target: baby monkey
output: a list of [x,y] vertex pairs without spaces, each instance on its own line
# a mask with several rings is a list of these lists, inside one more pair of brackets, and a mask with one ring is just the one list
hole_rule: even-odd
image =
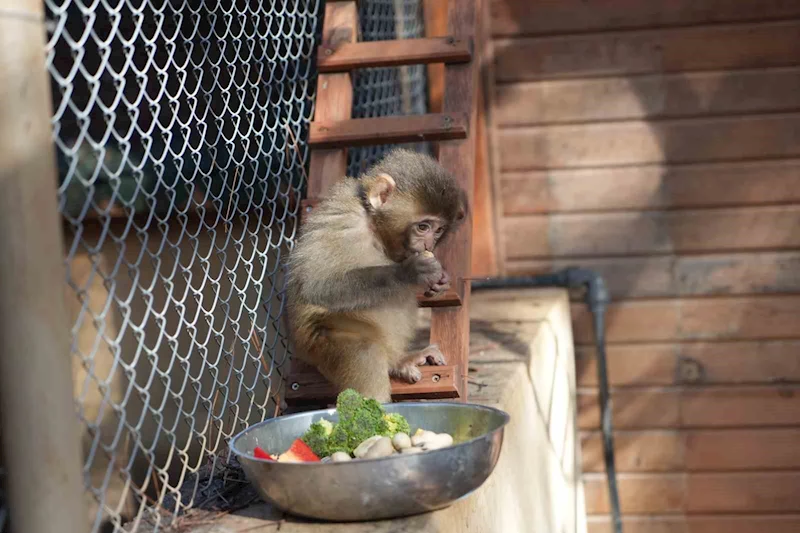
[[416,330],[417,288],[423,288],[427,297],[440,295],[450,287],[450,278],[432,253],[436,246],[459,227],[468,215],[468,197],[448,172],[429,156],[396,148],[358,179],[346,177],[332,188],[330,195],[310,214],[288,262],[287,318],[297,357],[314,365],[339,391],[350,388],[384,403],[391,400],[390,376],[414,383],[422,378],[417,366],[425,364],[444,365],[446,360],[435,344],[415,353],[406,352]]

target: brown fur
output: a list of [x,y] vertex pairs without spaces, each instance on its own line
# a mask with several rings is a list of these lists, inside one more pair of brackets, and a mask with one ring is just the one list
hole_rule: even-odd
[[[432,249],[463,222],[468,212],[466,196],[449,173],[430,157],[403,150],[394,150],[359,179],[345,178],[333,187],[328,198],[309,216],[289,261],[288,304],[287,317],[296,355],[312,364],[340,390],[350,387],[381,401],[390,401],[390,375],[411,381],[419,380],[418,363],[444,364],[444,358],[435,346],[413,355],[406,352],[416,326],[416,292],[420,284],[431,293],[442,293],[447,287],[449,278],[435,259],[423,259],[419,252]],[[432,231],[420,231],[420,224],[426,224]]]

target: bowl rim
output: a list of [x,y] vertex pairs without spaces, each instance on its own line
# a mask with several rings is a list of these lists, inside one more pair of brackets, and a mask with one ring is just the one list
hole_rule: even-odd
[[[281,418],[289,418],[312,414],[335,414],[336,407],[328,409],[321,409],[309,411],[267,419],[252,425],[239,432],[230,439],[228,444],[230,452],[238,457],[243,457],[251,461],[272,465],[279,465],[290,467],[344,466],[354,464],[349,461],[335,462],[288,462],[280,463],[276,461],[258,458],[238,449],[236,442],[247,433],[263,426],[268,425]],[[481,410],[492,412],[500,416],[501,422],[498,427],[484,434],[465,441],[442,448],[425,452],[425,456],[433,456],[453,449],[465,447],[475,442],[504,429],[509,422],[511,417],[507,412],[497,408],[480,404],[448,401],[427,402],[423,401],[403,401],[403,405],[436,405],[477,408]],[[381,461],[395,460],[403,455],[393,454],[389,456],[376,458],[362,458],[357,460],[357,464],[371,463]],[[400,404],[395,403],[381,404],[385,407]],[[417,453],[406,457],[418,457]]]

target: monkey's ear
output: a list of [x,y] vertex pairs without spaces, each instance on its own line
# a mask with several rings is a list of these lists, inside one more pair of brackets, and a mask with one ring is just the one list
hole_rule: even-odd
[[395,188],[396,184],[393,178],[384,172],[375,176],[370,184],[367,192],[368,194],[368,201],[375,210],[383,206],[388,200]]

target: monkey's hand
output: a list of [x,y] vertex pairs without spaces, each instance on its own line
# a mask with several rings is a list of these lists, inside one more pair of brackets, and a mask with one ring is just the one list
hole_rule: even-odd
[[446,271],[442,271],[442,275],[440,279],[434,284],[428,287],[428,288],[424,294],[427,297],[435,297],[440,295],[446,291],[450,288],[450,276]]
[[401,264],[406,278],[411,282],[426,288],[434,287],[441,280],[444,273],[441,265],[435,257],[431,254],[417,254],[409,257]]

